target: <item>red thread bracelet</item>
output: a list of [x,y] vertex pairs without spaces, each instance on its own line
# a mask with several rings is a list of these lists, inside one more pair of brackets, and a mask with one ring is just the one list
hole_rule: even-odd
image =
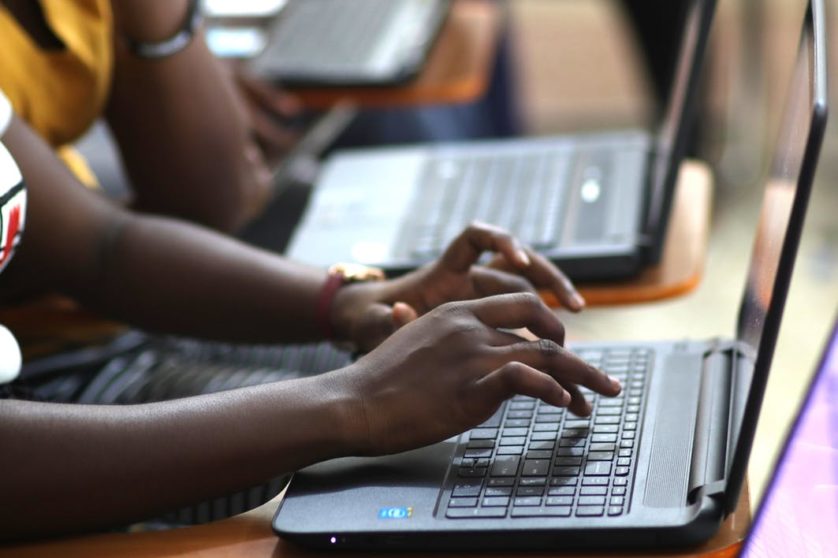
[[330,271],[320,291],[316,311],[316,322],[319,330],[323,337],[330,340],[334,339],[334,331],[331,316],[331,312],[334,300],[338,290],[344,285],[345,278],[341,272]]

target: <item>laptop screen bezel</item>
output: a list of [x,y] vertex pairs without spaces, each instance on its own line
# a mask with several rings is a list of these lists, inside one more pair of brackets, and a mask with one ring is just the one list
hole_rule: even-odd
[[[775,280],[760,339],[750,387],[730,467],[724,505],[725,515],[732,513],[736,508],[747,471],[747,465],[753,442],[786,300],[800,240],[820,150],[825,132],[827,116],[827,82],[824,14],[822,0],[810,0],[804,20],[804,30],[801,41],[811,36],[811,109],[811,122],[803,156],[791,211],[780,254]],[[747,305],[747,288],[741,306]]]
[[[657,264],[661,258],[681,163],[686,155],[687,147],[695,120],[699,81],[706,57],[707,45],[716,7],[716,0],[694,0],[689,7],[684,23],[678,60],[674,71],[664,119],[659,125],[649,163],[649,188],[646,203],[644,230],[647,240],[647,263]],[[683,61],[685,53],[692,17],[698,17],[696,41],[690,62]],[[685,70],[684,96],[679,110],[676,114],[678,100],[674,98],[678,90],[678,78]],[[674,130],[671,147],[667,147],[667,129]],[[660,166],[666,169],[661,173],[657,172]]]

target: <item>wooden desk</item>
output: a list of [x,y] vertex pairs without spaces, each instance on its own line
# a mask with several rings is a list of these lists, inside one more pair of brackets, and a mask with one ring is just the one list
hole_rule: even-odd
[[[626,281],[583,284],[576,285],[589,306],[642,303],[683,295],[693,290],[700,282],[703,272],[709,234],[713,184],[712,173],[706,164],[696,161],[687,161],[681,167],[662,258],[660,263],[643,271],[635,278]],[[544,294],[545,301],[552,306],[559,305],[551,294]]]
[[[47,556],[60,556],[64,558],[119,556],[123,558],[158,556],[187,556],[207,558],[238,557],[311,558],[320,556],[354,558],[367,557],[369,553],[334,553],[309,551],[277,538],[271,531],[271,520],[280,500],[281,496],[252,511],[226,520],[194,527],[154,532],[95,535],[34,544],[0,547],[0,558],[31,558]],[[684,551],[647,551],[635,553],[609,553],[608,556],[637,557],[641,556],[731,558],[737,555],[750,523],[747,485],[741,496],[738,508],[724,523],[718,533],[704,545]],[[541,558],[556,556],[556,552],[521,552],[517,553],[491,553],[492,558],[514,557]],[[462,554],[430,553],[410,553],[411,558],[441,558]],[[560,554],[565,557],[584,556],[589,558],[597,555],[589,554]],[[393,554],[382,553],[377,556],[387,557]],[[472,553],[475,558],[481,555]]]
[[296,88],[292,90],[299,98],[305,107],[319,109],[327,108],[341,101],[347,101],[362,107],[389,107],[418,105],[463,103],[475,100],[483,95],[488,85],[501,26],[502,12],[496,2],[489,0],[456,0],[435,44],[420,75],[409,83],[392,87],[322,88]]

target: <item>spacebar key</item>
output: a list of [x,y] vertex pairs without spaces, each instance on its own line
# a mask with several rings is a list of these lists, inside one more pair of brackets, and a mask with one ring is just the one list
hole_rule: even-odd
[[505,507],[489,507],[485,508],[451,508],[446,511],[446,517],[451,519],[472,518],[478,519],[493,518],[502,518],[506,516],[507,511]]

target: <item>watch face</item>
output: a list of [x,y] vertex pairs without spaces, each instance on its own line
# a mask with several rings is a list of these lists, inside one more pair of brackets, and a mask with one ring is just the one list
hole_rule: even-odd
[[8,151],[0,143],[0,273],[10,261],[16,247],[20,243],[24,226],[26,207],[26,189],[19,170]]

